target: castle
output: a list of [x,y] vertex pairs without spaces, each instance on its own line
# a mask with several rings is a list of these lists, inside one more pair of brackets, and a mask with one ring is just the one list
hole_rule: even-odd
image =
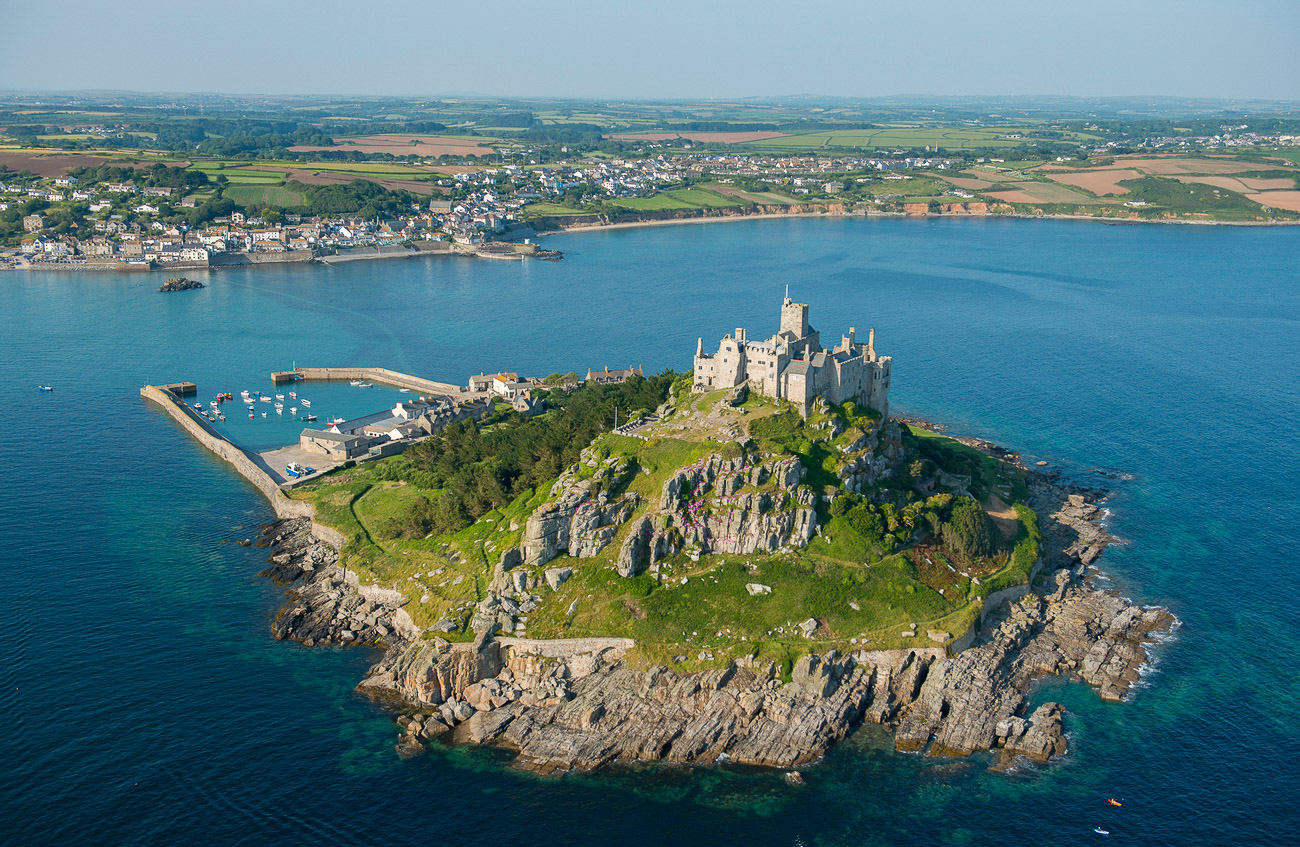
[[737,386],[747,381],[749,389],[769,397],[791,401],[806,416],[815,397],[822,397],[835,404],[851,401],[873,407],[887,418],[891,357],[877,355],[874,346],[874,328],[866,344],[856,342],[854,327],[832,351],[821,348],[819,333],[809,325],[808,305],[794,302],[787,296],[781,306],[780,332],[763,341],[748,340],[746,328],[737,328],[734,335],[724,335],[716,354],[704,354],[703,339],[699,339],[695,356],[693,390],[704,392]]

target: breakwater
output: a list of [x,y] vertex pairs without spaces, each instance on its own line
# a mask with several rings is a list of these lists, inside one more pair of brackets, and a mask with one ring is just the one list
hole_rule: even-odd
[[340,550],[345,541],[341,533],[330,527],[315,523],[315,510],[311,504],[287,497],[277,482],[246,451],[229,441],[183,403],[171,391],[151,385],[140,388],[141,397],[159,406],[204,447],[234,467],[238,473],[250,482],[267,498],[276,514],[281,519],[303,517],[310,519],[313,536]]
[[447,383],[433,381],[384,368],[374,367],[363,367],[311,368],[305,367],[271,374],[273,384],[298,381],[345,381],[359,380],[380,383],[400,388],[405,388],[430,394],[447,394],[458,396],[466,393],[465,388]]

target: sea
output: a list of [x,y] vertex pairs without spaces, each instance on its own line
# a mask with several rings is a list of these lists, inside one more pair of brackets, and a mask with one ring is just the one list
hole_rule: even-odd
[[[156,294],[164,275],[16,271],[0,275],[0,840],[4,845],[432,845],[486,843],[569,845],[843,845],[1298,844],[1300,825],[1300,229],[1110,224],[1072,221],[833,218],[741,221],[571,233],[544,238],[564,261],[493,262],[453,257],[190,272],[206,289]],[[786,286],[827,342],[875,327],[877,350],[893,357],[892,411],[944,423],[952,433],[987,438],[1082,481],[1110,488],[1108,526],[1123,541],[1100,560],[1112,586],[1130,598],[1171,608],[1182,624],[1152,651],[1153,663],[1128,703],[1104,703],[1083,683],[1049,680],[1033,698],[1064,703],[1071,753],[1057,761],[995,774],[986,755],[955,761],[894,752],[888,731],[868,725],[807,768],[798,787],[760,768],[638,765],[545,779],[516,770],[502,751],[435,745],[426,756],[398,759],[394,722],[353,689],[376,654],[364,648],[309,648],[272,639],[268,623],[284,592],[261,577],[266,550],[240,545],[273,517],[262,496],[138,395],[144,383],[197,382],[200,403],[229,390],[227,432],[256,450],[291,442],[302,425],[259,403],[250,421],[239,391],[274,391],[268,374],[291,366],[377,365],[463,385],[471,374],[506,370],[535,375],[609,367],[688,370],[698,337],[708,346],[741,325],[760,337],[775,331]],[[390,389],[300,385],[322,417],[374,412],[403,397]]]

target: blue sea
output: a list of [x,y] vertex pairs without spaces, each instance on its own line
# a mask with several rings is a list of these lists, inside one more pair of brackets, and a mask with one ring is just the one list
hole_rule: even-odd
[[[204,272],[205,290],[158,295],[159,276],[14,272],[0,275],[0,534],[0,843],[16,845],[324,844],[843,845],[1089,844],[1110,830],[1109,843],[1199,845],[1297,843],[1300,818],[1300,229],[1121,225],[1060,221],[789,219],[576,233],[546,238],[564,261],[513,263],[450,258]],[[194,380],[204,401],[219,391],[270,390],[269,372],[293,365],[375,364],[461,384],[474,372],[508,370],[537,375],[602,366],[689,369],[695,344],[745,325],[758,336],[775,330],[786,285],[826,338],[875,327],[878,350],[894,357],[892,408],[1004,444],[1077,477],[1112,484],[1110,530],[1126,541],[1101,560],[1120,592],[1171,608],[1182,621],[1130,703],[1104,705],[1086,685],[1051,681],[1035,697],[1064,702],[1072,753],[1050,765],[994,775],[983,757],[951,762],[894,753],[888,732],[868,726],[804,772],[808,784],[792,788],[774,773],[736,768],[631,767],[546,780],[518,772],[495,750],[436,747],[428,756],[399,761],[393,722],[352,690],[374,656],[363,649],[314,649],[272,640],[267,626],[283,592],[259,577],[266,551],[237,545],[272,517],[260,495],[137,395],[141,384]],[[332,385],[303,388],[319,412],[347,416],[389,406],[396,392]],[[247,417],[237,401],[227,425],[232,437],[261,450],[293,439],[298,422]],[[1112,483],[1093,469],[1133,476]]]

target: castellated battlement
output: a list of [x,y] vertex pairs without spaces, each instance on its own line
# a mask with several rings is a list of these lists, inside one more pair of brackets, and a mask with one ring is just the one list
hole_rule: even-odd
[[782,303],[779,332],[763,341],[749,340],[746,328],[737,328],[734,335],[723,336],[716,353],[705,354],[702,338],[698,340],[694,364],[693,391],[707,392],[748,382],[749,389],[765,396],[792,401],[806,416],[814,399],[819,396],[836,405],[850,400],[875,408],[887,418],[891,358],[876,354],[874,329],[870,330],[867,344],[856,341],[856,329],[851,327],[833,350],[822,349],[819,333],[809,324],[809,305],[794,302],[787,296]]

